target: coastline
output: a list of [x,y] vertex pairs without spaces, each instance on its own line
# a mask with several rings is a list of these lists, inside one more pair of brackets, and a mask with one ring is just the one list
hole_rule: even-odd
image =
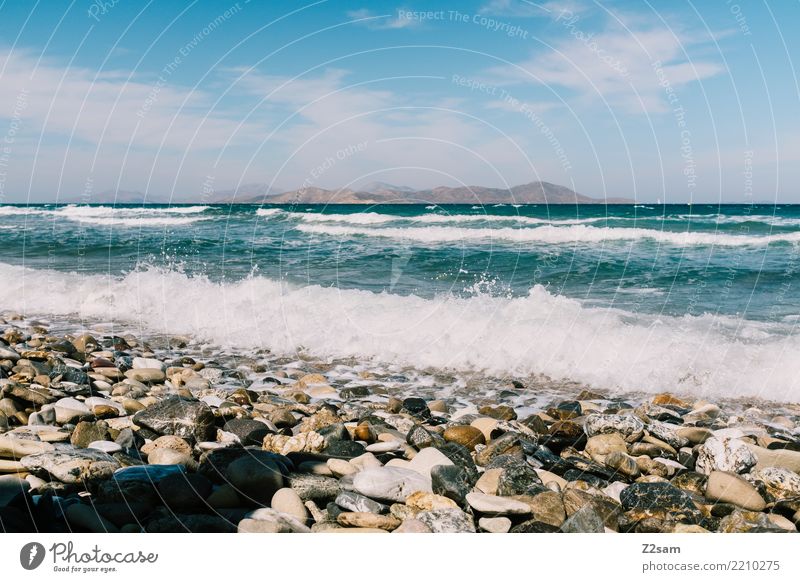
[[48,325],[0,311],[0,515],[4,531],[420,532],[607,532],[796,531],[800,515],[800,405],[760,403],[755,399],[703,401],[667,393],[637,396],[602,393],[571,384],[479,378],[442,390],[447,373],[393,368],[378,370],[357,362],[275,357],[265,352],[217,352],[193,344],[190,339],[92,332],[64,320]]

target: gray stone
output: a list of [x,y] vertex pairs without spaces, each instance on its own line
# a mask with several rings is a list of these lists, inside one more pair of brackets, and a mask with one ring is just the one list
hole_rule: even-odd
[[426,525],[435,533],[475,533],[476,529],[472,518],[467,514],[459,509],[440,509],[420,512],[415,517]]
[[433,492],[451,499],[462,506],[466,503],[465,499],[467,494],[472,490],[472,484],[466,471],[461,467],[453,465],[437,465],[431,471],[431,484]]
[[288,478],[288,484],[299,496],[304,501],[329,501],[335,499],[340,490],[339,481],[334,478],[313,474],[291,473]]
[[228,481],[244,499],[256,504],[269,505],[274,493],[283,486],[284,482],[282,473],[278,465],[268,458],[261,458],[255,455],[247,455],[239,458],[228,465],[226,471],[226,476]]
[[605,530],[604,522],[601,516],[595,511],[593,507],[586,505],[578,510],[563,523],[560,530],[566,533],[603,533]]
[[108,478],[120,467],[120,463],[113,457],[104,452],[91,449],[76,449],[62,445],[58,445],[51,451],[26,456],[21,459],[22,464],[32,472],[46,472],[54,478],[64,483],[73,484]]
[[186,400],[176,397],[170,397],[135,414],[133,421],[136,425],[147,428],[159,434],[170,434],[199,441],[214,440],[216,435],[214,415],[210,407],[204,403],[195,401]]
[[384,505],[358,493],[350,491],[340,491],[335,500],[336,505],[348,511],[355,512],[368,512],[380,514],[388,512],[388,506]]

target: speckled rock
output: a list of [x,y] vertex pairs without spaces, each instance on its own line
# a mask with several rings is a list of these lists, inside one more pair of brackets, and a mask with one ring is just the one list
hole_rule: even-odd
[[417,514],[416,519],[424,523],[435,533],[474,533],[476,530],[475,525],[471,517],[459,509],[441,509],[421,512]]
[[616,433],[620,433],[627,442],[632,442],[638,440],[643,433],[645,426],[643,422],[633,415],[592,414],[585,418],[584,430],[589,437],[601,434]]
[[696,465],[696,471],[708,475],[713,471],[725,471],[737,473],[744,473],[756,465],[757,459],[744,442],[734,438],[725,438],[721,439],[714,437],[708,439],[698,447]]
[[22,464],[33,473],[45,472],[63,483],[74,484],[109,478],[116,469],[120,468],[120,463],[112,456],[104,452],[92,449],[76,449],[61,445],[51,451],[26,456],[21,459]]

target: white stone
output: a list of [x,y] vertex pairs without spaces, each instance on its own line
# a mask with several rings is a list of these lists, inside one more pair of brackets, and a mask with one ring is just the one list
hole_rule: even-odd
[[302,500],[296,492],[290,488],[282,488],[275,492],[271,501],[271,508],[281,513],[293,516],[304,523],[309,517],[308,512]]
[[426,477],[430,477],[432,468],[439,465],[453,465],[453,462],[439,450],[432,447],[427,447],[418,452],[410,462],[408,468],[415,471]]
[[55,402],[54,406],[56,417],[56,421],[60,424],[71,423],[80,417],[85,415],[90,414],[90,410],[86,404],[74,398],[63,398]]
[[466,495],[467,502],[473,509],[482,513],[497,515],[521,515],[531,513],[531,507],[526,503],[514,499],[481,493],[476,492],[472,492]]
[[119,444],[111,441],[104,441],[94,441],[89,444],[87,448],[103,451],[110,454],[123,450]]
[[728,471],[736,473],[742,473],[748,470],[756,464],[757,458],[743,441],[736,439],[720,439],[713,437],[708,439],[698,447],[698,455],[696,463],[696,471],[708,475],[713,471]]
[[132,367],[134,369],[159,369],[163,371],[167,368],[164,363],[157,359],[151,358],[136,357],[133,358]]
[[426,477],[415,471],[396,467],[382,467],[378,468],[366,469],[356,474],[353,478],[353,487],[358,493],[374,499],[393,501],[403,503],[408,496],[417,491],[432,492],[431,477]]
[[506,533],[510,530],[512,523],[510,519],[506,517],[481,517],[478,523],[479,527],[484,531],[491,533]]
[[381,453],[397,451],[403,449],[403,443],[396,441],[389,441],[387,442],[378,442],[368,445],[366,448],[367,451],[373,453]]

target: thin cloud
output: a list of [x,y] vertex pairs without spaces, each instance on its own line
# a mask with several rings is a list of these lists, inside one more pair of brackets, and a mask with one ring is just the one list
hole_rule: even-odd
[[360,9],[347,12],[347,16],[353,19],[358,24],[376,30],[397,30],[415,27],[419,25],[421,21],[411,18],[402,18],[401,14],[404,10],[399,10],[394,14],[378,14],[368,9]]
[[662,113],[670,110],[667,86],[676,91],[692,83],[710,78],[724,71],[721,65],[709,59],[692,59],[685,54],[712,40],[657,26],[630,29],[608,26],[598,32],[581,18],[556,19],[564,28],[554,46],[555,50],[543,50],[512,66],[494,67],[488,73],[500,84],[540,84],[567,89],[566,99],[576,97],[586,103],[597,103],[598,98],[612,106],[636,113]]
[[554,17],[559,14],[567,12],[574,14],[579,14],[587,10],[587,6],[574,0],[553,0],[545,2],[535,2],[528,0],[491,0],[479,9],[479,13],[483,14],[513,18],[544,17]]

